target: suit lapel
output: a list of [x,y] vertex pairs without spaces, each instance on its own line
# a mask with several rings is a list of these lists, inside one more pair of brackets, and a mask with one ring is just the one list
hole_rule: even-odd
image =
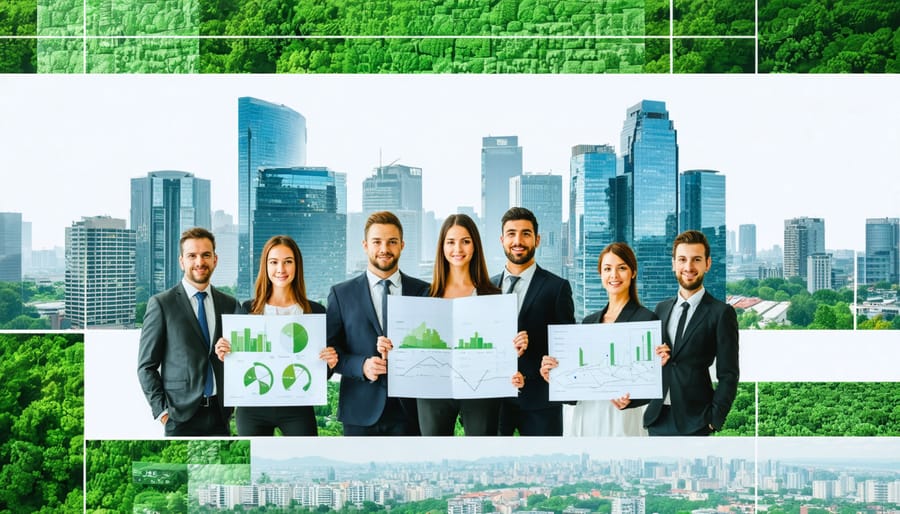
[[673,355],[680,353],[681,349],[689,344],[693,333],[702,323],[709,311],[708,300],[708,293],[704,293],[704,295],[690,319],[689,323],[685,326],[681,341],[678,348],[675,348]]
[[623,309],[615,321],[616,322],[629,322],[633,316],[637,311],[637,304],[634,300],[630,300]]
[[[175,289],[176,301],[181,309],[186,313],[191,321],[190,324],[192,330],[195,335],[194,338],[204,351],[208,350],[206,346],[196,314],[187,293],[182,284],[178,284],[180,285]],[[211,339],[214,334],[210,334]],[[210,347],[212,347],[212,338]]]
[[541,290],[545,283],[546,278],[542,269],[535,264],[536,268],[523,301],[519,315],[520,320],[525,312],[526,314],[539,295]]
[[663,330],[662,336],[663,338],[671,348],[674,342],[669,341],[668,330],[669,319],[671,315],[673,306],[674,306],[676,299],[672,298],[673,299],[666,300],[662,303],[658,315],[661,320],[663,320],[662,330]]
[[384,335],[382,329],[377,319],[377,315],[371,298],[371,294],[368,281],[367,273],[363,272],[361,276],[357,280],[357,289],[364,306],[363,308],[370,323],[377,334]]

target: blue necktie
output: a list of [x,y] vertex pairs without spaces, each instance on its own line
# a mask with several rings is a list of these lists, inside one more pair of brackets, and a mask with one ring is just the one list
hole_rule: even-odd
[[388,279],[381,279],[378,283],[382,285],[383,289],[383,293],[381,305],[382,325],[382,335],[387,336],[387,309],[388,297],[390,293],[390,289],[391,283]]
[[213,391],[213,383],[214,377],[212,367],[209,361],[210,334],[204,302],[207,292],[200,291],[195,294],[198,302],[198,321],[206,344],[207,352],[207,363],[208,363],[203,395],[207,397],[211,396]]
[[509,283],[508,287],[506,291],[506,294],[510,294],[514,292],[514,288],[516,284],[520,279],[522,277],[513,275],[506,275],[509,279]]

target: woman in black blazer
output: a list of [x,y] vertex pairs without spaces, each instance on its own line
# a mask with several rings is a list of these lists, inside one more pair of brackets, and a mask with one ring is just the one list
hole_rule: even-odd
[[[319,303],[309,301],[306,296],[302,257],[299,247],[293,239],[287,236],[272,236],[262,249],[259,270],[256,282],[254,299],[243,303],[243,309],[250,314],[283,315],[294,315],[310,313],[325,314],[326,308]],[[286,436],[318,436],[315,414],[313,406],[279,406],[275,407],[238,407],[236,411],[236,422],[239,436],[272,436],[276,427]],[[327,363],[330,371],[338,363],[338,356],[333,347],[325,347],[318,356]],[[231,350],[230,342],[222,337],[216,344],[216,353],[222,361]]]
[[[600,311],[591,314],[584,318],[583,324],[646,321],[658,320],[656,314],[641,305],[638,299],[636,283],[637,269],[637,261],[634,252],[627,244],[618,242],[610,244],[603,249],[598,260],[598,270],[603,285],[607,292],[609,303]],[[608,400],[580,400],[573,406],[564,406],[564,435],[579,436],[644,436],[648,433],[643,427],[643,409],[636,409],[621,411]],[[549,370],[558,366],[558,361],[553,356],[543,356],[540,374],[549,382]]]

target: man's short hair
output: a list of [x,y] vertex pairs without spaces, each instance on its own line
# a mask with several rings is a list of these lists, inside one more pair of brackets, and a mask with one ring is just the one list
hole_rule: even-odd
[[186,240],[191,239],[208,239],[211,241],[214,252],[216,244],[214,235],[207,229],[200,227],[194,227],[189,229],[188,229],[182,233],[179,243],[180,253],[183,253],[183,245]]
[[526,208],[522,207],[512,207],[504,213],[501,219],[501,233],[506,222],[510,221],[523,220],[529,221],[533,226],[534,233],[537,235],[539,233],[538,228],[538,222],[533,212]]
[[687,230],[678,235],[673,242],[672,253],[672,257],[675,258],[677,246],[681,244],[703,244],[705,251],[705,256],[708,260],[710,256],[710,247],[707,239],[704,233],[696,230]]
[[400,233],[400,239],[403,240],[403,227],[398,217],[394,214],[388,211],[379,211],[381,212],[376,212],[370,215],[367,220],[365,225],[364,236],[367,240],[368,231],[372,224],[378,224],[393,225],[397,227]]

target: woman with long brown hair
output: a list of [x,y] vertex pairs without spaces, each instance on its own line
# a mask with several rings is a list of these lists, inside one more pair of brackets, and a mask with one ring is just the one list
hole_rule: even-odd
[[[455,298],[477,295],[500,294],[500,289],[491,283],[477,226],[471,218],[464,214],[454,214],[447,218],[441,228],[435,256],[433,278],[429,293],[430,297]],[[457,417],[459,416],[466,435],[485,436],[497,435],[500,401],[499,397],[479,399],[417,399],[418,418],[422,435],[453,435]],[[527,347],[527,335],[524,331],[518,333],[513,342],[519,357]],[[524,383],[524,377],[518,371],[512,378],[513,385],[519,389]]]
[[[262,249],[259,270],[256,281],[254,298],[243,304],[244,310],[251,314],[280,315],[293,315],[313,313],[325,315],[325,307],[318,303],[307,300],[304,280],[302,255],[296,242],[288,236],[280,235],[269,239]],[[236,419],[238,436],[272,436],[277,426],[285,436],[318,436],[315,414],[313,406],[281,406],[277,407],[237,407]],[[337,364],[338,358],[335,348],[327,347],[320,352],[319,358],[326,361],[330,371]],[[215,350],[220,359],[224,360],[225,355],[231,351],[230,342],[223,338],[216,343]]]

